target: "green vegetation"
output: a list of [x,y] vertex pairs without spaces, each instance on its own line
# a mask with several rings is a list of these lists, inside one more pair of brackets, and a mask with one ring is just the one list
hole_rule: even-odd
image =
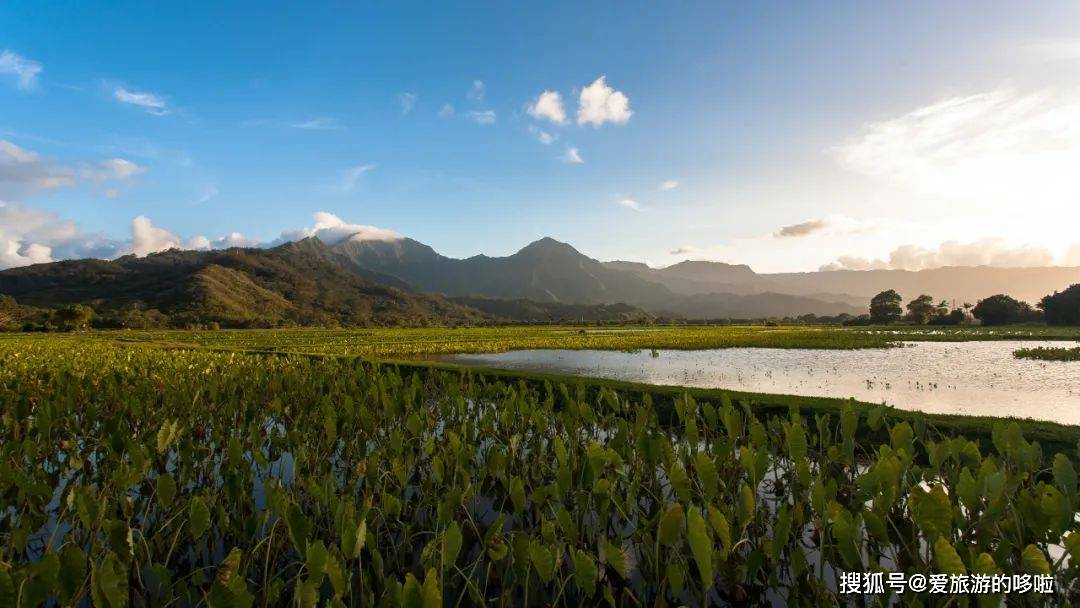
[[986,326],[996,326],[1020,323],[1040,320],[1040,314],[1027,303],[1019,301],[1007,295],[997,294],[979,301],[971,313]]
[[[720,391],[682,391],[613,383],[369,363],[356,358],[253,354],[163,348],[147,339],[122,342],[92,334],[0,337],[0,589],[4,606],[73,605],[92,600],[94,605],[351,606],[535,605],[768,605],[773,597],[797,606],[837,605],[838,572],[885,568],[910,574],[1025,573],[1053,576],[1055,596],[1009,596],[1009,605],[1075,605],[1080,564],[1075,428],[983,421],[981,442],[952,434],[947,419],[826,400],[780,398],[757,404],[753,397]],[[923,605],[955,605],[959,597],[907,594],[903,600]],[[260,336],[271,332],[204,332],[198,336]],[[1029,440],[1040,430],[1058,438],[1055,446]],[[309,332],[277,332],[293,340]]]
[[1025,348],[1014,351],[1014,356],[1018,358],[1051,361],[1080,361],[1080,347],[1069,348],[1061,347],[1037,347],[1033,348]]
[[894,290],[888,290],[880,293],[873,297],[870,303],[870,322],[880,324],[888,324],[900,320],[903,311],[901,307],[902,297]]
[[1074,284],[1060,293],[1055,291],[1053,294],[1045,296],[1039,303],[1039,308],[1043,310],[1046,322],[1051,325],[1080,325],[1080,284]]

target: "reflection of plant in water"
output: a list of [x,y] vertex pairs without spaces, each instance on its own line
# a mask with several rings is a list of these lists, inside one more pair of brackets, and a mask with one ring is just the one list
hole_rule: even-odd
[[[834,604],[839,570],[901,570],[908,573],[1047,573],[1055,577],[1058,602],[1075,602],[1080,555],[1077,478],[1070,456],[1048,458],[1013,425],[996,425],[989,445],[940,436],[923,424],[891,423],[884,408],[805,417],[797,411],[758,419],[749,405],[678,398],[672,407],[601,388],[506,380],[455,371],[402,376],[394,368],[351,360],[163,350],[148,347],[21,339],[0,342],[0,497],[0,604],[37,604],[151,605],[445,605],[491,603],[502,605],[661,604]],[[957,598],[924,596],[927,604],[944,604]]]

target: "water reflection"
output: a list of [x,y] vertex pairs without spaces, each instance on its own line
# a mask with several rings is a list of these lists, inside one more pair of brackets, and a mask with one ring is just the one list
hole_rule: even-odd
[[1025,417],[1080,425],[1080,364],[1015,359],[1011,352],[1022,347],[1063,345],[1076,346],[1076,342],[983,341],[979,342],[929,342],[905,343],[903,348],[848,350],[737,348],[703,350],[613,351],[581,350],[528,350],[489,354],[452,355],[440,358],[445,361],[502,368],[569,374],[665,385],[731,389],[740,391],[848,398],[934,413]]

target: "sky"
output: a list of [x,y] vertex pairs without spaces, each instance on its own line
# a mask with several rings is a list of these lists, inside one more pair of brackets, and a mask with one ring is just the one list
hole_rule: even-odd
[[550,235],[599,260],[625,259],[663,266],[694,258],[747,264],[762,272],[976,265],[1021,266],[1080,263],[1080,2],[744,2],[364,3],[47,3],[16,0],[0,4],[0,268],[73,257],[142,255],[172,247],[264,246],[314,234],[328,240],[356,232],[377,240],[410,236],[449,256],[508,255],[535,239]]

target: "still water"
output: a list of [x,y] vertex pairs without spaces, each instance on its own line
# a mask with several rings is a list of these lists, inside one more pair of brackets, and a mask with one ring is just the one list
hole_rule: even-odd
[[450,355],[441,360],[508,369],[559,373],[655,384],[728,389],[753,392],[848,398],[926,412],[1003,417],[1014,416],[1080,425],[1080,362],[1047,362],[1016,359],[1011,352],[1027,346],[1075,346],[1077,342],[981,341],[977,342],[927,342],[905,343],[903,348],[846,350],[743,348],[622,352],[591,350],[527,350],[488,354]]

